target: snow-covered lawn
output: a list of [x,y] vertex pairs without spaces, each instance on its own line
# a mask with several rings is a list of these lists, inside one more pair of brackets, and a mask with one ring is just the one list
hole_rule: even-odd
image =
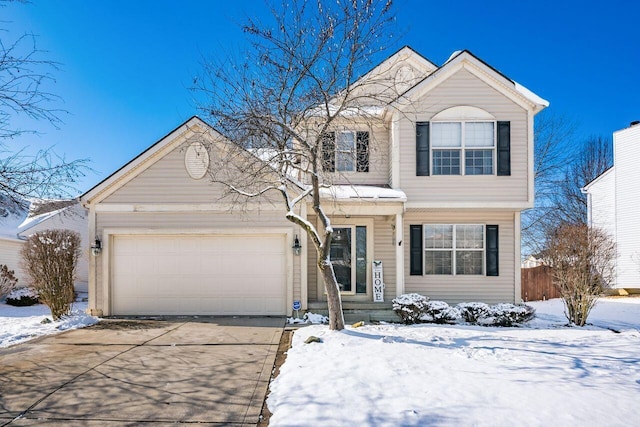
[[[566,327],[561,300],[529,303],[537,309],[537,318],[523,328],[494,328],[459,325],[448,326],[436,325],[370,325],[333,332],[319,325],[302,328],[294,334],[293,344],[279,375],[271,385],[268,406],[273,415],[269,421],[272,426],[620,426],[636,425],[639,421],[640,375],[640,298],[602,298],[588,319],[592,325],[584,328]],[[310,335],[321,337],[322,343],[303,344]]]
[[0,302],[0,348],[5,347],[27,341],[40,336],[54,334],[70,329],[75,329],[91,325],[97,323],[99,319],[85,314],[87,306],[87,302],[74,302],[72,315],[60,321],[45,324],[41,323],[43,319],[47,318],[51,320],[51,313],[48,307],[42,304],[24,307],[15,307]]

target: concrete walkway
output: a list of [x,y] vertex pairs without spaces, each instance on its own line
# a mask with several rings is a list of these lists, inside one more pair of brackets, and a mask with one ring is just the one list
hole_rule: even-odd
[[201,423],[205,425],[254,426],[258,421],[284,324],[284,318],[183,318],[166,320],[106,320],[94,326],[32,341],[0,351],[0,426],[63,425],[68,426],[173,425],[177,423]]

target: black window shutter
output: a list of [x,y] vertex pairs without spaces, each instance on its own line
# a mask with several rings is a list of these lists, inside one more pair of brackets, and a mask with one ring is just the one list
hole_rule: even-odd
[[327,172],[335,172],[335,132],[328,132],[321,135],[322,147],[323,170]]
[[423,275],[423,238],[422,225],[410,225],[410,275]]
[[511,176],[510,161],[510,121],[499,121],[497,124],[497,176]]
[[357,148],[356,146],[357,152],[357,172],[369,172],[369,132],[363,131],[357,133]]
[[427,176],[430,174],[429,155],[429,122],[418,122],[416,125],[416,176]]
[[499,250],[498,229],[498,225],[486,225],[486,276],[499,276]]

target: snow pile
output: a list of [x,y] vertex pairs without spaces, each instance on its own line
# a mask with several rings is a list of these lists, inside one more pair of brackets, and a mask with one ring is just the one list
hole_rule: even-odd
[[303,319],[290,317],[287,320],[289,324],[328,324],[328,317],[320,314],[316,314],[311,312],[304,313]]
[[[272,415],[270,426],[312,425],[333,426],[449,426],[472,425],[476,426],[549,425],[560,426],[593,425],[624,426],[637,419],[637,400],[640,376],[640,298],[600,300],[589,319],[593,324],[584,328],[568,327],[561,300],[530,303],[537,311],[538,317],[520,328],[501,328],[465,325],[366,325],[356,329],[349,327],[339,332],[331,331],[325,326],[310,326],[296,331],[286,360],[273,384],[267,403]],[[312,335],[320,338],[321,342],[303,344]]]
[[76,302],[70,316],[66,316],[59,321],[48,323],[42,323],[46,318],[50,320],[51,316],[50,310],[47,306],[40,304],[27,307],[15,307],[0,303],[0,348],[6,347],[27,341],[40,336],[55,334],[65,330],[82,328],[96,323],[100,320],[96,317],[90,316],[85,313],[87,302]]

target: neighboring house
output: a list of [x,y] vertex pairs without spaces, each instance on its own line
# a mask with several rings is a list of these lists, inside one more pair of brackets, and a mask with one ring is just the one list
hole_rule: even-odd
[[67,229],[80,233],[83,251],[77,265],[77,278],[75,286],[77,292],[88,292],[88,244],[87,235],[88,231],[87,214],[86,210],[76,200],[56,200],[54,201],[26,201],[13,212],[0,207],[0,264],[6,264],[10,270],[14,270],[15,274],[18,279],[18,286],[28,286],[28,278],[21,266],[21,249],[26,239],[34,233],[49,229]]
[[[389,310],[393,297],[413,291],[447,302],[482,301],[489,303],[520,301],[520,212],[533,206],[533,117],[549,104],[466,51],[457,52],[440,68],[406,46],[362,78],[396,75],[397,89],[404,94],[392,105],[374,109],[378,122],[330,132],[324,158],[335,172],[334,185],[322,194],[334,230],[331,257],[340,286],[345,310]],[[260,209],[244,206],[238,211],[219,199],[223,188],[207,179],[206,170],[216,151],[203,153],[202,139],[216,131],[194,116],[81,197],[82,204],[89,209],[89,230],[101,243],[101,252],[90,265],[89,309],[97,315],[280,315],[291,314],[294,301],[299,301],[302,310],[326,310],[326,296],[317,270],[315,250],[302,229],[286,220],[278,194],[273,196],[276,203],[260,203]],[[374,302],[373,261],[382,261],[384,289],[383,302]],[[310,205],[301,207],[301,214],[316,224],[317,220]],[[301,255],[297,256],[291,246],[300,246]]]
[[542,261],[532,255],[529,255],[526,259],[522,261],[521,266],[523,268],[534,268],[543,265]]
[[640,167],[640,122],[634,122],[627,128],[613,133],[614,164],[611,168],[583,188],[588,198],[588,219],[590,225],[603,229],[613,238],[616,244],[615,277],[614,288],[635,289],[640,288],[640,214]]

